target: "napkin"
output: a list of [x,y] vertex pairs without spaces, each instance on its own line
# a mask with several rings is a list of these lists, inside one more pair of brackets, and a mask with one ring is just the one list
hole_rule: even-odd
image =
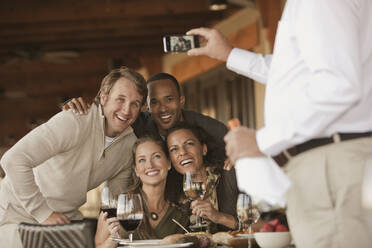
[[242,158],[237,160],[235,167],[238,186],[240,190],[251,196],[255,204],[263,200],[272,205],[277,205],[284,208],[286,204],[285,194],[291,185],[290,179],[288,177],[270,157],[256,157],[254,158]]

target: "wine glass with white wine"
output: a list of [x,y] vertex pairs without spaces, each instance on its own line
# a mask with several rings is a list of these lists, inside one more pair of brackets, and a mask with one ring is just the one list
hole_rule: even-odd
[[259,210],[253,205],[251,197],[249,195],[242,193],[241,192],[238,196],[237,205],[237,216],[239,220],[240,223],[243,223],[248,225],[248,248],[252,248],[251,240],[251,236],[250,236],[252,232],[251,228],[252,224],[256,223],[259,220],[260,216]]
[[[206,185],[203,176],[201,172],[197,171],[198,172],[187,172],[184,174],[183,185],[183,190],[187,198],[188,197],[190,201],[191,200],[203,200],[206,192]],[[191,229],[204,230],[208,227],[207,223],[203,223],[202,219],[198,216],[196,216],[196,221],[195,225],[190,226]]]

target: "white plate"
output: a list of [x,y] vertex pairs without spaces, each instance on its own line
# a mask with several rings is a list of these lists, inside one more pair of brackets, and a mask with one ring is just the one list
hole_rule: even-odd
[[254,234],[237,234],[236,236],[240,238],[242,238],[249,239],[247,238],[252,239],[254,238]]
[[[192,241],[187,243],[175,244],[165,244],[153,245],[147,247],[149,248],[177,248],[188,247],[193,245]],[[143,248],[142,246],[141,248]]]
[[131,247],[148,248],[179,248],[188,247],[192,245],[194,244],[192,242],[177,244],[161,244],[157,243],[157,244],[150,243],[144,244],[146,243],[132,243],[130,244],[126,242],[126,243],[121,245],[120,247]]
[[188,247],[192,245],[193,244],[192,242],[177,244],[161,244],[162,239],[143,240],[134,240],[134,241],[130,243],[128,239],[120,239],[122,240],[118,240],[120,245],[122,245],[126,247],[131,247],[150,248],[177,248]]
[[121,239],[117,241],[122,245],[139,246],[144,246],[155,245],[159,245],[162,240],[161,239],[157,239],[141,240],[133,240],[133,242],[129,242],[129,240],[127,239]]

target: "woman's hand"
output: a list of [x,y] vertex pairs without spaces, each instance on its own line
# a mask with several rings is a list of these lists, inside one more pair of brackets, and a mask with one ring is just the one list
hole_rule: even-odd
[[107,219],[107,213],[105,212],[101,212],[98,218],[97,229],[97,231],[95,237],[95,246],[98,248],[113,248],[117,247],[117,242],[111,240],[110,238],[113,237],[118,237],[116,233],[122,233],[123,230],[120,227],[119,221],[115,218],[116,217]]
[[123,233],[123,229],[120,224],[118,219],[115,217],[114,217],[106,220],[107,229],[109,230],[111,238],[112,237],[117,237],[115,238],[121,237]]
[[208,200],[196,200],[191,203],[192,212],[193,214],[201,217],[206,218],[210,220],[215,223],[218,223],[220,212],[216,210]]
[[207,200],[196,200],[191,203],[192,213],[196,215],[201,217],[206,218],[217,224],[220,224],[232,229],[236,228],[235,227],[235,222],[236,222],[235,218],[231,215],[220,212],[213,207],[211,203]]

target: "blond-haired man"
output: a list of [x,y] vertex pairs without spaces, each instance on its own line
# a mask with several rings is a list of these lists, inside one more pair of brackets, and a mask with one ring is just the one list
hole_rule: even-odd
[[30,132],[5,153],[1,160],[6,176],[1,183],[0,192],[0,241],[10,247],[22,247],[17,230],[18,223],[23,222],[47,224],[64,224],[83,217],[77,209],[85,202],[87,191],[96,187],[106,180],[112,188],[118,192],[130,186],[132,182],[132,170],[131,149],[136,137],[130,125],[134,122],[144,105],[147,95],[147,89],[145,80],[140,74],[128,68],[124,67],[112,71],[103,79],[100,90],[88,115],[80,116],[74,114],[69,111],[63,111],[52,117],[49,121]]

